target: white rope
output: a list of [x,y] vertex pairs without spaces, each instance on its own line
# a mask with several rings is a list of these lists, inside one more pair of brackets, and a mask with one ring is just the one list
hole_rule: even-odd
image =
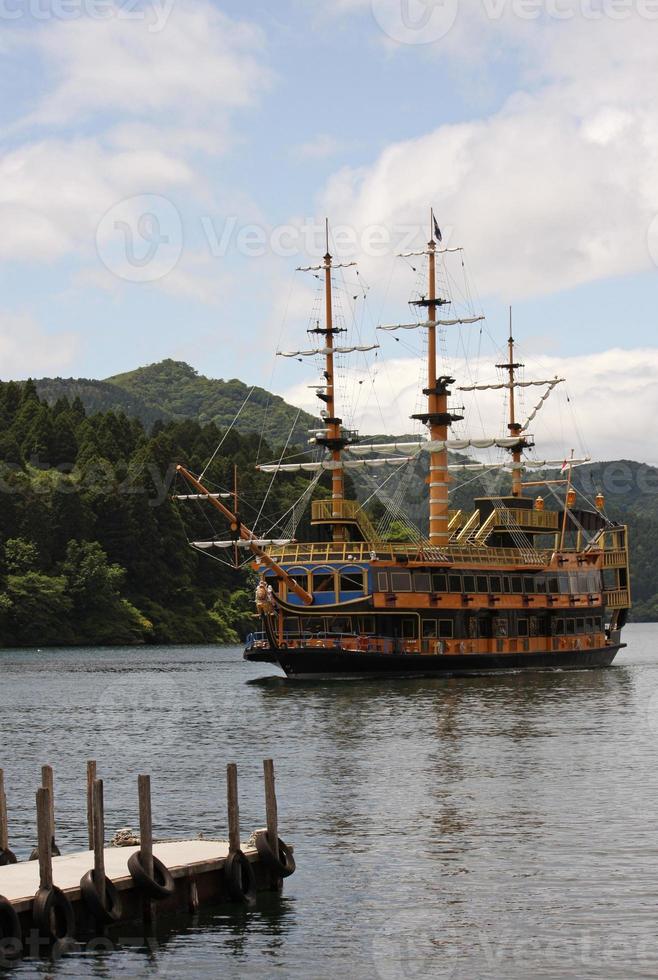
[[218,454],[228,436],[251,397],[256,387],[255,385],[254,385],[245,399],[238,412],[229,426],[215,451],[211,457],[203,471],[199,477],[199,481],[203,480],[204,476]]

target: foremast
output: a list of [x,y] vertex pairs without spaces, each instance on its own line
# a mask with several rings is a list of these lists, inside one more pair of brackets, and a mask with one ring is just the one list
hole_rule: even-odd
[[517,420],[516,411],[516,399],[515,395],[517,387],[516,372],[526,365],[515,361],[515,343],[512,327],[512,311],[510,307],[510,333],[508,341],[509,362],[496,365],[498,369],[507,371],[509,380],[509,422],[508,427],[511,437],[518,438],[518,443],[509,450],[513,462],[512,477],[512,497],[523,497],[523,452],[533,445],[532,441],[523,435],[523,425]]

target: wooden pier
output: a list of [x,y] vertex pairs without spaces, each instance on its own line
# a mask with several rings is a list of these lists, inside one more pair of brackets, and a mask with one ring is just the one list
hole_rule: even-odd
[[3,773],[0,769],[0,967],[23,956],[65,952],[79,941],[114,933],[116,929],[138,926],[144,936],[153,932],[157,917],[170,917],[226,902],[253,905],[259,891],[280,891],[283,879],[296,870],[291,848],[279,839],[273,762],[264,761],[266,829],[256,830],[244,844],[240,833],[237,766],[227,766],[228,840],[210,839],[157,841],[153,836],[150,776],[138,776],[140,830],[139,841],[128,846],[106,846],[103,781],[97,778],[96,762],[87,763],[87,828],[90,850],[60,855],[55,844],[55,821],[52,768],[44,766],[36,800],[38,845],[29,861],[18,862],[9,846],[9,829]]

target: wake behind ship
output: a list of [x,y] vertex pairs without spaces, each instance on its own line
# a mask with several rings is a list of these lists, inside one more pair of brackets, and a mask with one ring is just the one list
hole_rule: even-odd
[[[437,256],[460,250],[442,248],[440,229],[432,213],[430,242],[419,255],[427,262],[427,290],[410,301],[417,314],[414,322],[381,327],[382,332],[421,331],[426,334],[427,364],[424,410],[412,417],[427,429],[427,437],[414,442],[364,443],[355,431],[346,429],[338,413],[336,357],[372,348],[339,345],[333,300],[333,260],[328,247],[322,265],[305,270],[324,278],[324,315],[308,332],[317,342],[311,350],[288,352],[282,356],[321,359],[322,376],[315,392],[323,407],[320,426],[313,434],[315,460],[293,463],[281,461],[258,468],[272,474],[308,472],[313,476],[299,506],[304,506],[324,472],[331,474],[331,497],[311,501],[314,541],[256,536],[240,519],[238,494],[212,492],[199,477],[180,465],[177,470],[194,491],[178,498],[200,500],[226,518],[232,537],[192,543],[199,550],[251,551],[260,580],[256,595],[260,629],[248,638],[245,660],[275,664],[291,678],[389,676],[464,675],[512,669],[584,669],[610,666],[623,645],[621,637],[630,606],[628,530],[606,518],[602,494],[592,503],[578,498],[572,479],[574,467],[590,460],[538,460],[530,455],[535,445],[529,427],[560,379],[521,381],[511,330],[501,383],[463,386],[460,391],[502,390],[509,401],[508,434],[483,438],[451,439],[451,428],[463,418],[450,404],[455,378],[437,373],[438,345],[445,331],[479,322],[483,317],[443,317],[450,300],[437,290]],[[345,498],[345,474],[394,466],[399,488],[405,489],[400,473],[423,457],[427,459],[427,533],[411,533],[408,541],[392,540],[376,526],[359,502]],[[509,473],[509,488],[503,496],[489,495],[475,499],[471,511],[449,507],[455,473],[488,473],[497,468]],[[511,458],[497,467],[472,461],[454,462],[454,454],[493,448],[504,450]],[[540,388],[542,397],[524,425],[517,417],[517,391]],[[543,487],[556,506],[548,507],[536,490]],[[397,499],[397,513],[405,513],[403,492]]]

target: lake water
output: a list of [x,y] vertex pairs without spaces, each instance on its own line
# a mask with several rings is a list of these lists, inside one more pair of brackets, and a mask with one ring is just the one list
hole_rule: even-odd
[[239,762],[243,837],[264,824],[262,759],[271,756],[276,760],[281,834],[295,846],[299,872],[285,883],[283,897],[268,896],[249,914],[224,908],[185,921],[149,950],[132,944],[107,953],[81,952],[54,965],[25,960],[11,972],[18,977],[271,978],[389,980],[428,978],[626,978],[658,976],[658,625],[628,627],[629,648],[608,671],[567,673],[524,673],[468,679],[298,684],[270,679],[276,669],[242,662],[240,649],[172,648],[0,652],[0,765],[5,767],[12,847],[24,858],[35,842],[34,795],[43,761],[55,766],[58,845],[64,850],[85,847],[85,759],[96,758],[105,781],[107,832],[137,824],[137,773],[152,773],[155,836],[226,835],[225,763]]

